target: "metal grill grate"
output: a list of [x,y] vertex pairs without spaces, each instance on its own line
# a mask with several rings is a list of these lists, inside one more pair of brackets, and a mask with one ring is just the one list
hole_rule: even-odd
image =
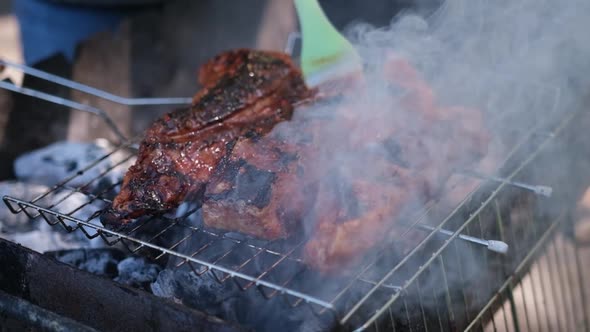
[[[496,173],[505,176],[502,180],[471,180],[474,185],[470,192],[452,205],[439,201],[430,202],[406,222],[407,228],[390,239],[390,244],[365,260],[365,264],[350,276],[333,279],[323,278],[307,268],[300,258],[300,250],[305,240],[265,242],[230,233],[223,233],[204,228],[200,221],[199,209],[185,204],[173,215],[145,218],[127,229],[116,231],[103,227],[98,218],[98,211],[110,204],[113,196],[119,189],[120,181],[98,185],[106,178],[121,178],[134,156],[137,142],[120,137],[124,143],[31,201],[6,196],[3,200],[13,213],[24,213],[31,219],[42,219],[51,225],[59,225],[68,232],[81,231],[89,238],[101,237],[108,245],[122,245],[133,253],[148,256],[174,269],[191,269],[198,277],[209,272],[219,283],[234,282],[243,290],[255,289],[267,299],[282,297],[293,307],[308,305],[319,315],[328,314],[338,320],[341,325],[361,329],[453,330],[465,327],[480,330],[488,321],[497,324],[493,313],[499,300],[512,299],[512,289],[518,284],[534,258],[562,221],[563,217],[543,223],[534,221],[534,205],[537,199],[533,192],[512,185],[547,144],[560,134],[577,113],[565,113],[559,102],[559,90],[551,87],[536,88],[538,96],[528,96],[551,108],[544,117],[535,117],[536,122],[524,131],[520,128],[505,128],[512,134],[510,144],[513,148],[502,156]],[[479,91],[473,95],[486,102],[485,109],[505,111],[493,116],[492,120],[510,124],[511,117],[522,114],[511,113],[510,105],[523,97],[516,82],[498,79],[498,85],[511,84],[511,98],[496,95],[497,90]],[[179,102],[162,100],[122,101],[100,91],[44,73],[18,66],[29,73],[113,101],[131,104]],[[510,256],[503,256],[492,252],[483,246],[473,246],[460,239],[466,236],[504,241],[511,246]],[[79,107],[71,101],[55,100],[37,92],[12,86],[4,81],[1,87],[88,111],[88,106]],[[402,255],[397,243],[418,230],[423,235]],[[463,261],[465,251],[472,260],[482,262],[480,271],[470,271]],[[85,200],[74,209],[67,211],[62,208],[69,199],[79,199],[79,194],[84,194]],[[98,166],[115,154],[123,155],[114,164],[95,172]],[[70,185],[88,173],[97,175],[80,184]],[[97,212],[89,218],[82,218],[83,211],[90,208]],[[108,120],[105,112],[92,109],[94,113]],[[486,289],[472,292],[467,285]],[[429,230],[419,227],[429,223],[433,226]],[[56,192],[65,193],[55,199]],[[115,131],[116,125],[110,122]]]

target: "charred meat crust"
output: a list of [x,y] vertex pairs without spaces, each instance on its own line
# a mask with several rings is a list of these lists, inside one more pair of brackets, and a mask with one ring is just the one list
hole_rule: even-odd
[[202,191],[218,163],[237,138],[248,133],[263,134],[268,132],[276,123],[290,119],[294,102],[310,98],[313,94],[305,85],[300,72],[288,56],[282,53],[246,50],[237,50],[222,54],[205,65],[200,72],[200,80],[205,87],[195,97],[191,107],[174,111],[157,120],[147,131],[145,137],[141,143],[136,163],[129,169],[123,180],[121,191],[115,198],[111,207],[103,217],[104,221],[126,223],[145,214],[162,213],[178,206],[189,193]]
[[[458,107],[437,107],[433,93],[407,62],[395,61],[387,64],[384,73],[391,73],[391,84],[404,90],[405,94],[397,97],[395,106],[358,111],[353,100],[342,104],[338,94],[330,95],[332,107],[322,108],[322,101],[311,107],[300,107],[297,114],[313,115],[293,117],[294,105],[314,97],[314,92],[306,88],[300,72],[284,53],[237,50],[220,54],[201,68],[198,79],[204,87],[194,98],[192,108],[171,112],[158,120],[148,129],[140,147],[137,161],[126,174],[121,191],[102,220],[106,223],[126,223],[145,214],[158,214],[175,208],[190,195],[201,203],[204,224],[209,227],[242,233],[266,240],[287,238],[302,230],[309,239],[302,250],[305,262],[318,271],[331,274],[358,262],[395,230],[404,211],[435,196],[455,167],[468,165],[485,155],[489,138],[483,125],[480,112]],[[349,85],[357,95],[366,93],[365,87],[356,81]],[[346,160],[352,160],[356,168],[343,167]],[[338,139],[338,151],[331,150],[333,140]],[[394,105],[386,99],[384,105]],[[386,113],[388,121],[381,121]]]
[[299,230],[306,213],[314,198],[314,190],[310,190],[311,184],[307,184],[303,173],[298,171],[301,166],[300,156],[288,151],[293,149],[270,137],[240,138],[231,153],[224,159],[211,178],[206,190],[202,209],[205,226],[240,232],[264,239],[287,238]]

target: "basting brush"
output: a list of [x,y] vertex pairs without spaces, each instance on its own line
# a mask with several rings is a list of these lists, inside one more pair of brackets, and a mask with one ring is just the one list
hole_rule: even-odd
[[300,23],[302,40],[301,63],[301,67],[306,82],[311,88],[331,80],[340,78],[362,70],[362,64],[361,59],[353,46],[345,37],[341,35],[328,19],[319,4],[317,0],[294,0],[295,6]]

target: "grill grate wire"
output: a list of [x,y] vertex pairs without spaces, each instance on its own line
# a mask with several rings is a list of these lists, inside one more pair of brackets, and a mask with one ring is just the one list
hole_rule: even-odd
[[[478,313],[469,312],[467,304],[458,312],[454,303],[458,300],[449,285],[449,266],[457,267],[461,284],[469,278],[463,275],[464,268],[449,261],[446,254],[451,249],[458,258],[461,242],[456,240],[460,234],[486,238],[493,234],[513,246],[512,252],[521,252],[513,227],[503,228],[500,197],[507,192],[517,190],[508,184],[489,181],[478,181],[478,185],[450,211],[441,208],[439,201],[431,201],[412,217],[403,231],[391,236],[391,243],[401,240],[419,224],[442,213],[441,221],[418,242],[406,254],[384,271],[375,267],[396,248],[388,246],[377,252],[347,280],[339,281],[339,287],[328,294],[321,294],[297,284],[301,276],[310,274],[299,255],[304,241],[289,244],[283,241],[263,242],[206,229],[193,221],[199,210],[192,206],[178,216],[150,217],[140,221],[127,229],[117,231],[103,227],[98,220],[98,213],[83,219],[76,216],[83,208],[95,205],[106,206],[111,203],[112,193],[118,189],[122,181],[115,182],[97,192],[92,192],[91,187],[105,177],[125,170],[126,163],[132,161],[137,147],[137,139],[128,140],[121,136],[123,142],[110,152],[30,201],[4,196],[4,201],[12,213],[23,213],[32,219],[42,219],[50,225],[59,225],[67,232],[81,231],[90,239],[100,237],[109,245],[122,245],[135,254],[144,254],[150,250],[156,253],[152,258],[156,260],[172,260],[174,269],[188,266],[197,276],[209,272],[221,283],[232,280],[243,290],[255,288],[268,300],[282,294],[292,307],[309,304],[317,314],[331,313],[344,325],[353,326],[360,330],[379,328],[383,319],[388,320],[385,325],[395,330],[396,326],[423,326],[428,330],[438,327],[444,329],[467,325],[469,329],[482,329],[486,323],[497,324],[493,308],[498,299],[513,301],[511,289],[518,283],[520,276],[563,218],[554,223],[539,237],[533,233],[531,240],[538,240],[512,273],[499,288],[488,281],[488,291],[494,294]],[[557,127],[548,129],[547,123],[538,123],[529,129],[500,163],[499,172],[504,168],[509,167],[507,179],[517,178],[521,172],[563,129],[575,117],[574,113],[561,118]],[[169,100],[123,99],[95,89],[19,65],[25,72],[116,102],[124,102],[130,105],[162,103],[169,104],[191,98]],[[123,153],[127,155],[80,186],[72,186],[68,184],[116,153]],[[59,211],[60,205],[76,194],[82,194],[88,197],[86,201],[70,211]],[[440,273],[444,287],[443,295],[429,284],[427,274]],[[559,108],[559,90],[549,87],[552,92],[551,115]],[[493,209],[498,232],[490,231],[489,221],[483,215]],[[487,264],[504,259],[484,249],[482,256]],[[155,223],[163,226],[154,234],[142,239],[141,233]],[[454,233],[443,241],[435,241],[440,231],[447,226]],[[470,301],[482,302],[486,299],[474,299],[462,289],[458,297],[466,304]],[[402,273],[419,257],[427,257],[416,270]],[[229,264],[225,261],[238,251],[243,254],[239,263]],[[351,304],[346,302],[351,293],[358,293],[360,289],[365,294]],[[165,236],[178,233],[186,234],[165,245]],[[416,303],[409,303],[411,297],[418,298],[418,319],[411,313]],[[13,91],[44,98],[34,91],[8,88]],[[226,248],[213,258],[203,254],[217,248]],[[522,151],[533,149],[524,160],[513,161]],[[109,123],[108,114],[98,110],[92,112]],[[55,192],[67,192],[57,200],[50,201]],[[70,107],[80,109],[62,101],[43,98]],[[502,120],[511,115],[506,112],[497,114]],[[190,243],[198,243],[197,248],[184,249]],[[252,265],[263,261],[263,265],[251,270]],[[292,271],[285,276],[280,270],[285,268]],[[471,324],[457,322],[459,316]],[[409,276],[400,280],[397,276],[405,273]],[[113,131],[119,131],[111,120]],[[506,313],[503,324],[508,325]]]

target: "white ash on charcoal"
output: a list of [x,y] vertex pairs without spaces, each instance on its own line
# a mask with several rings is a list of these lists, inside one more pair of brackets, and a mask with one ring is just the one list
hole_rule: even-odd
[[158,265],[150,262],[146,259],[142,257],[129,256],[128,253],[116,248],[81,248],[77,249],[63,250],[45,252],[45,254],[61,262],[96,275],[107,277],[121,284],[150,291],[150,284],[155,282],[161,269]]
[[118,265],[126,256],[124,252],[115,248],[103,248],[89,249],[82,248],[78,249],[51,251],[45,253],[45,255],[49,256],[63,263],[76,267],[80,269],[94,274],[111,278],[116,278],[118,275]]
[[46,251],[73,248],[77,248],[89,246],[89,241],[85,241],[75,234],[65,234],[55,231],[55,229],[47,224],[41,223],[38,229],[32,231],[12,234],[0,233],[0,237],[16,243],[33,250],[42,253]]
[[279,295],[269,300],[264,298],[253,286],[247,291],[243,291],[230,279],[220,284],[210,271],[199,276],[192,272],[180,269],[172,270],[168,269],[160,272],[157,280],[151,285],[152,292],[158,296],[170,298],[175,301],[196,309],[221,318],[225,320],[237,322],[242,326],[258,331],[325,331],[336,325],[329,314],[321,316],[314,314],[309,306],[304,304],[293,308]]
[[[37,221],[32,220],[24,213],[13,214],[8,208],[0,208],[0,233],[12,233],[32,231],[38,227]],[[0,196],[4,197],[6,195],[26,200],[34,198],[44,193],[49,189],[45,186],[41,185],[27,184],[14,181],[4,181],[0,183]]]
[[[87,191],[92,191],[98,187],[104,186],[104,182],[115,183],[119,181],[130,164],[128,160],[129,153],[118,151],[110,155],[109,154],[117,148],[106,140],[100,139],[93,142],[77,142],[63,141],[54,143],[43,148],[26,153],[17,158],[14,163],[14,169],[17,179],[26,182],[53,186],[76,174],[103,157],[97,164],[75,177],[66,184],[70,187],[79,187],[84,186]],[[122,164],[109,171],[114,166],[122,162]]]
[[[335,325],[329,314],[319,318],[313,313],[307,305],[301,305],[294,309],[279,294],[269,301],[253,286],[247,291],[242,291],[231,278],[220,284],[211,271],[198,276],[187,264],[177,267],[179,260],[170,259],[165,270],[159,273],[157,280],[151,286],[151,290],[155,295],[167,298],[226,320],[237,322],[241,325],[259,331],[324,331]],[[254,239],[243,234],[231,232],[221,233],[211,230],[199,233],[175,248],[179,253],[195,252],[206,245],[207,250],[201,250],[194,257],[203,261],[214,262],[224,266],[232,265],[232,261],[236,265],[253,256],[258,247],[274,248],[268,241]],[[202,215],[200,210],[195,211],[195,207],[184,203],[176,212],[175,217],[183,217],[183,223],[197,228],[202,225]],[[275,255],[265,252],[252,259],[242,272],[253,274],[257,271],[261,271],[276,259]],[[282,264],[274,270],[273,277],[280,278],[294,275],[301,266],[289,264]],[[171,244],[193,232],[187,227],[175,227],[166,232],[171,238]],[[197,271],[201,271],[202,267],[192,265]],[[241,285],[245,285],[248,281],[240,280]],[[323,288],[329,288],[334,285],[327,285]],[[278,247],[285,244],[277,242]],[[266,289],[266,293],[273,291]]]
[[118,275],[113,279],[117,282],[134,287],[149,290],[150,288],[150,284],[157,280],[158,275],[162,269],[159,265],[151,263],[145,258],[141,257],[128,257],[119,262],[117,266]]
[[[60,225],[50,226],[41,216],[31,219],[23,213],[14,214],[7,209],[0,209],[0,237],[20,244],[35,251],[42,252],[53,250],[68,249],[84,247],[100,247],[105,245],[100,237],[90,240],[81,231],[68,232]],[[53,192],[35,202],[38,206],[50,208],[54,211],[85,221],[91,218],[94,213],[104,207],[104,203],[77,192],[63,190],[61,191]],[[42,185],[25,183],[13,181],[0,182],[0,195],[14,197],[24,201],[31,201],[49,191],[48,187]],[[32,208],[26,210],[35,216],[38,212]],[[51,222],[57,221],[55,217],[47,216]],[[74,222],[66,222],[70,227],[76,226]]]

